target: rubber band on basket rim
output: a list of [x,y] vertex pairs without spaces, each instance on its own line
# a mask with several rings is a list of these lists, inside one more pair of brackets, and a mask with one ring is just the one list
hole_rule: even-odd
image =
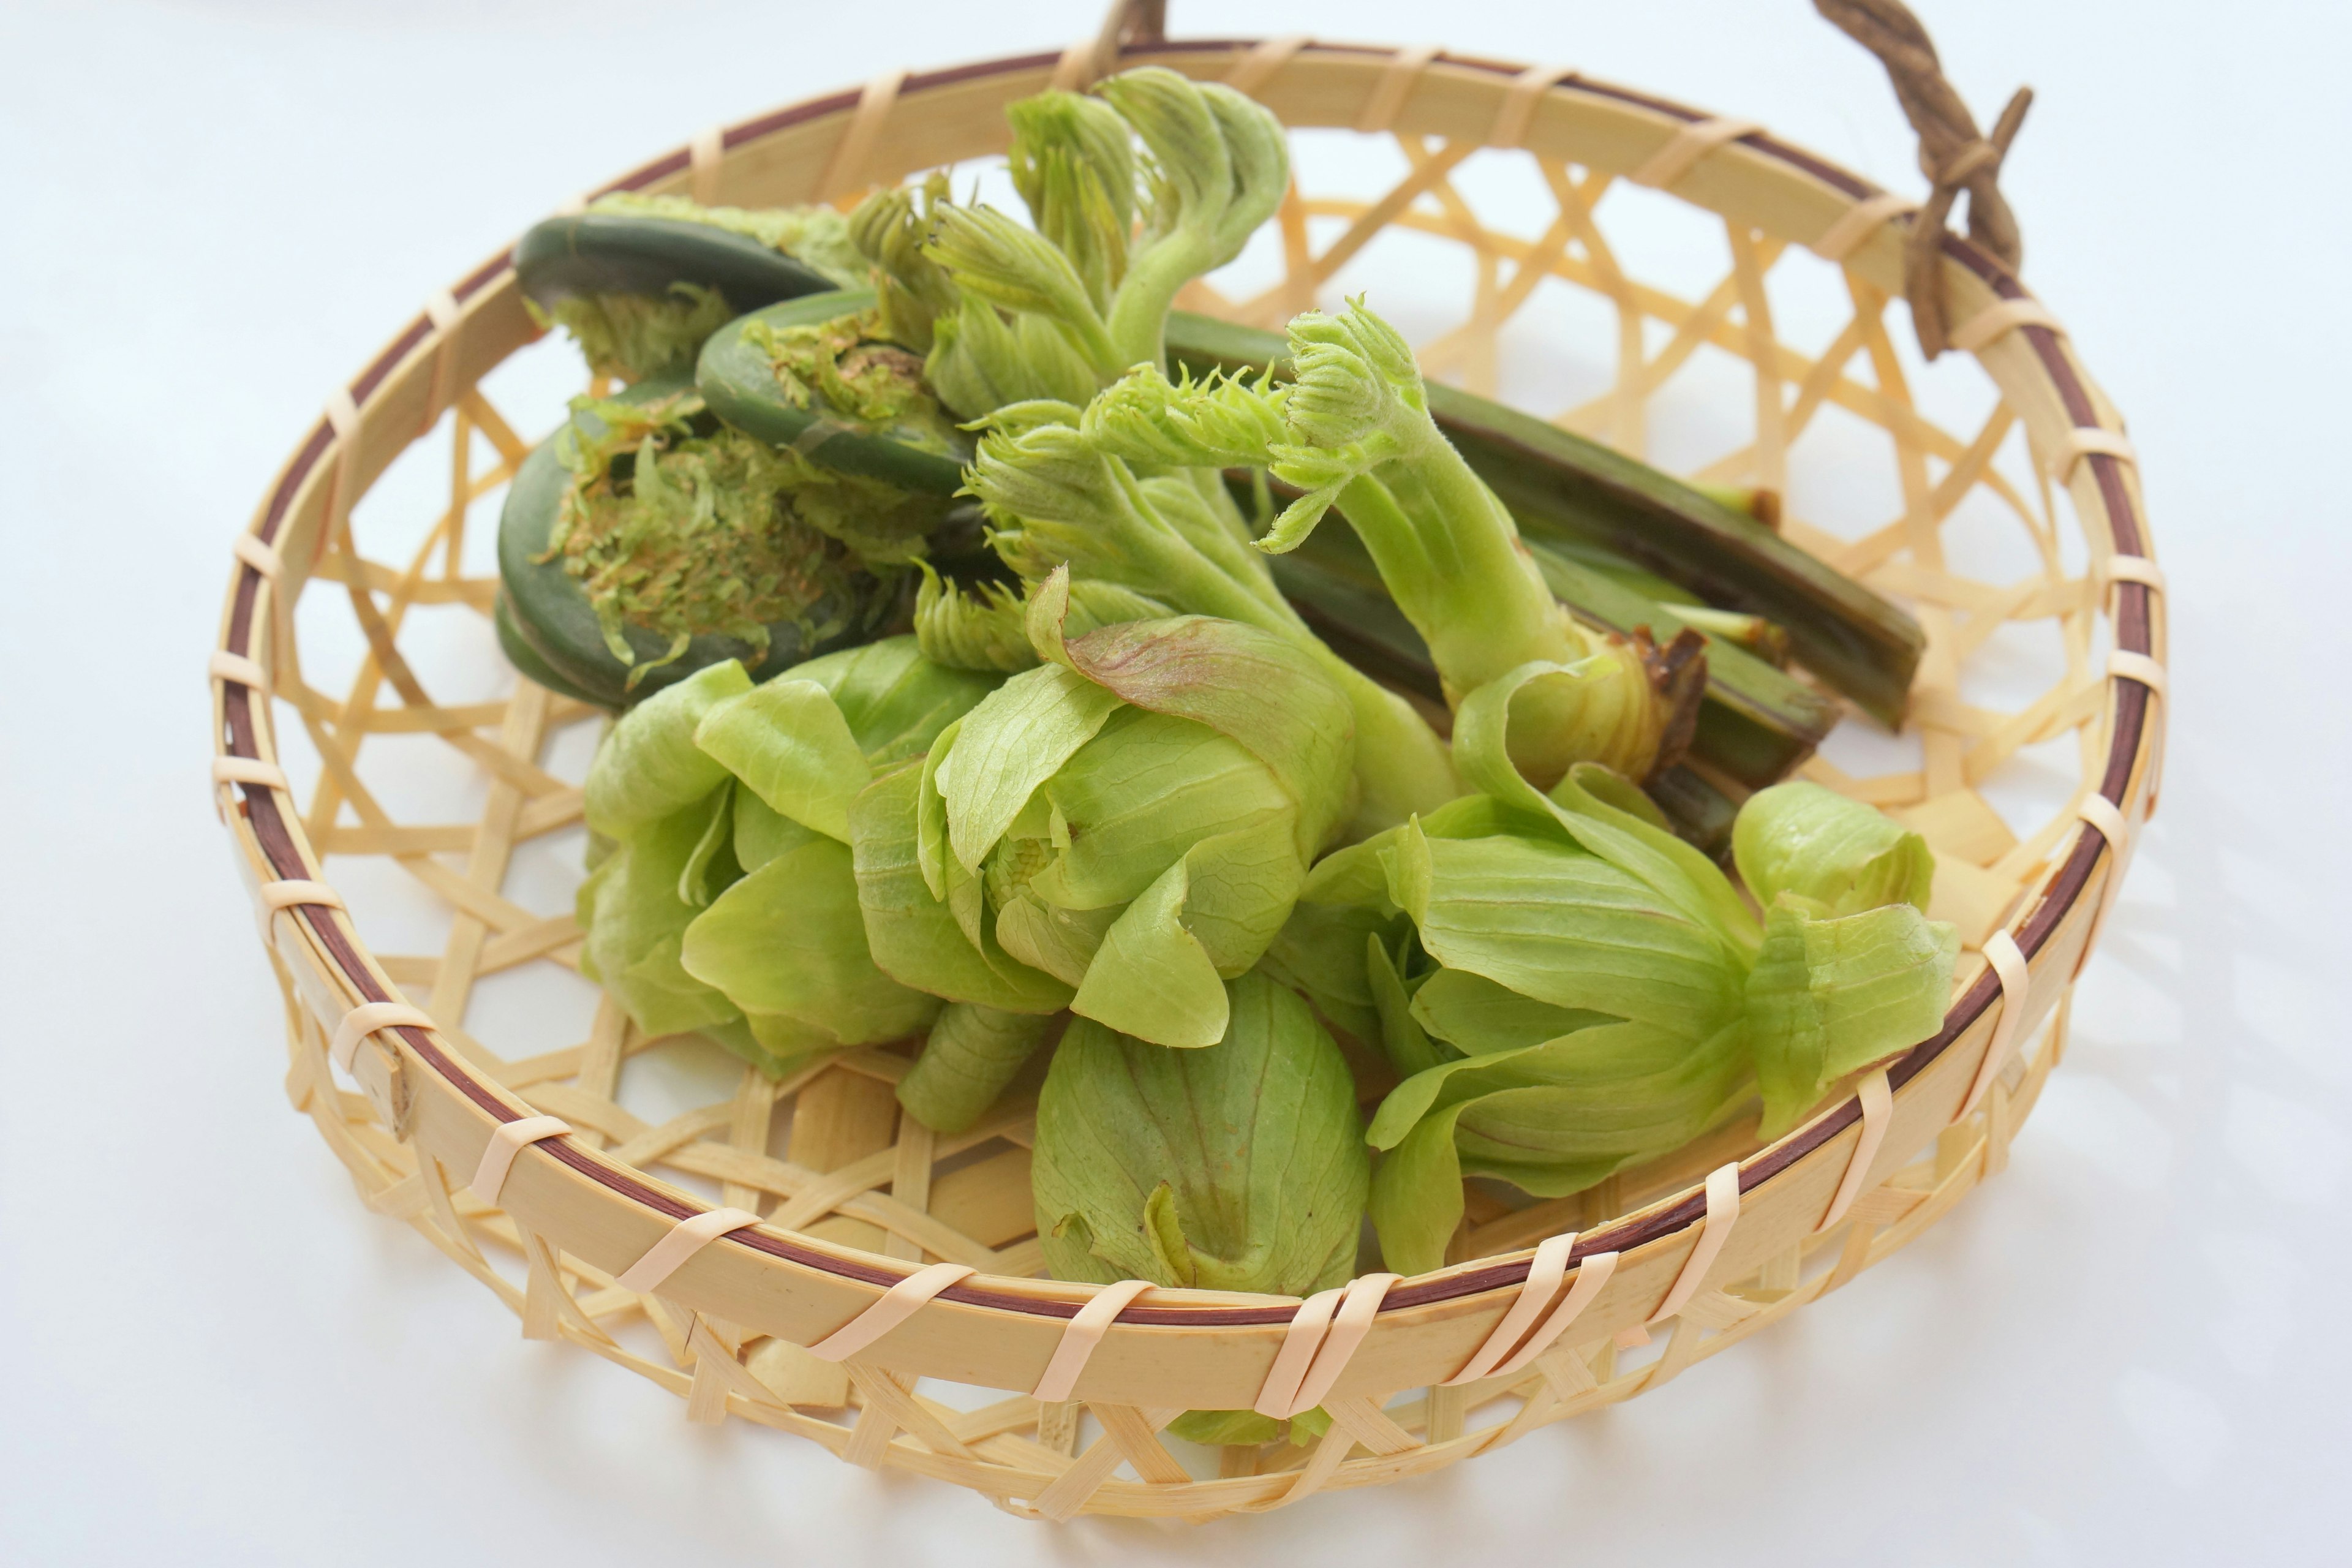
[[345,907],[341,895],[329,884],[313,879],[286,879],[262,883],[256,893],[266,917],[299,906],[318,906],[341,910]]
[[1664,1298],[1642,1323],[1625,1330],[1616,1337],[1620,1347],[1633,1348],[1649,1342],[1648,1327],[1677,1314],[1697,1290],[1727,1241],[1740,1214],[1739,1163],[1732,1161],[1709,1173],[1705,1184],[1705,1209],[1700,1234]]
[[833,201],[865,190],[866,168],[882,130],[894,109],[908,72],[901,67],[880,73],[865,82],[848,123],[827,163],[816,188],[818,200]]
[[338,441],[347,442],[357,433],[361,416],[358,404],[348,387],[338,384],[331,393],[323,406],[325,416]]
[[[2147,689],[2151,703],[2168,703],[2168,686],[2166,667],[2148,655],[2116,648],[2109,653],[2106,668],[2108,679],[2129,679]],[[2146,787],[2146,816],[2153,816],[2160,788],[2165,733],[2161,713],[2150,715],[2150,757]]]
[[282,559],[278,552],[266,541],[250,532],[241,532],[233,539],[232,550],[236,558],[264,579],[274,584],[282,573]]
[[451,374],[456,342],[455,328],[462,316],[462,309],[453,292],[445,287],[428,295],[423,310],[432,330],[433,366],[427,390],[420,435],[439,419],[448,402],[447,386]]
[[689,185],[693,202],[706,207],[718,205],[719,174],[725,153],[725,126],[712,125],[696,133],[688,144]]
[[2067,332],[2063,325],[2043,303],[2030,298],[1999,300],[1951,331],[1948,336],[1948,346],[1963,352],[1977,353],[2013,330],[2037,325],[2063,336]]
[[1295,34],[1258,41],[1246,50],[1224,79],[1223,84],[1252,97],[1312,41],[1308,35]]
[[1286,1330],[1283,1343],[1252,1408],[1255,1413],[1284,1421],[1319,1404],[1361,1343],[1384,1298],[1402,1277],[1386,1273],[1360,1276],[1345,1286],[1314,1293],[1301,1303]]
[[1861,1128],[1858,1139],[1827,1210],[1815,1227],[1815,1235],[1828,1232],[1843,1219],[1863,1190],[1868,1173],[1883,1144],[1892,1121],[1893,1099],[1887,1069],[1880,1068],[1868,1074],[1855,1088],[1861,1110]]
[[330,1045],[329,1057],[335,1068],[347,1074],[352,1073],[360,1044],[365,1037],[380,1030],[399,1026],[431,1028],[436,1026],[432,1017],[410,1003],[398,1000],[362,1003],[348,1011],[337,1026]]
[[1883,226],[1896,217],[1917,210],[1916,204],[1895,193],[1884,192],[1855,203],[1835,219],[1809,247],[1821,258],[1843,264]]
[[2000,1008],[1991,1037],[1970,1089],[1954,1120],[1963,1120],[1975,1110],[1997,1077],[2015,1044],[2031,988],[2031,972],[2025,956],[2010,931],[2005,929],[1992,932],[1981,948],[2000,984]]
[[2129,821],[2119,807],[2095,790],[2077,804],[2075,815],[2104,839],[2111,862],[2074,973],[2077,976],[2095,948],[2118,894],[2130,859],[2133,837]]
[[1150,1281],[1127,1279],[1101,1288],[1069,1321],[1043,1375],[1033,1391],[1033,1397],[1045,1404],[1067,1401],[1092,1354],[1121,1311],[1139,1296],[1154,1288]]
[[840,1363],[862,1351],[904,1322],[942,1291],[977,1272],[971,1266],[940,1261],[909,1274],[890,1288],[881,1297],[825,1338],[805,1348],[824,1362]]
[[1457,1386],[1517,1372],[1543,1352],[1576,1321],[1612,1274],[1621,1255],[1613,1251],[1584,1258],[1564,1298],[1538,1323],[1538,1315],[1560,1290],[1580,1233],[1571,1232],[1549,1238],[1537,1248],[1527,1278],[1509,1310],[1463,1368],[1438,1386]]
[[271,692],[271,683],[268,673],[258,662],[246,656],[216,648],[210,656],[207,666],[208,676],[212,679],[240,684],[266,697]]
[[210,764],[216,816],[225,825],[233,798],[227,791],[231,784],[290,794],[291,786],[279,764],[258,757],[247,757],[232,753],[215,754]]
[[1554,88],[1576,75],[1577,68],[1566,66],[1532,66],[1517,74],[1507,89],[1483,145],[1491,149],[1508,151],[1523,148],[1534,117],[1547,94]]
[[723,1207],[691,1215],[677,1223],[636,1260],[614,1278],[616,1286],[635,1292],[650,1294],[694,1256],[724,1234],[761,1223],[759,1215],[739,1208]]
[[1292,1404],[1345,1290],[1341,1288],[1332,1288],[1308,1296],[1293,1314],[1273,1364],[1252,1408],[1255,1413],[1276,1419],[1288,1419]]
[[1294,1395],[1291,1415],[1319,1406],[1367,1337],[1385,1296],[1402,1277],[1390,1272],[1360,1276],[1348,1284]]
[[327,883],[301,879],[288,879],[261,883],[256,894],[260,906],[257,913],[257,927],[265,949],[275,950],[274,918],[281,911],[300,906],[316,906],[340,910],[345,907],[339,892]]
[[2138,460],[2136,447],[2123,432],[2096,426],[2079,426],[2070,428],[2049,462],[2052,476],[2061,486],[2070,482],[2075,468],[2089,456],[2105,456],[2137,468]]
[[550,1115],[537,1115],[502,1123],[494,1129],[468,1185],[475,1195],[484,1203],[496,1204],[522,1147],[553,1137],[570,1135],[573,1130],[562,1119]]
[[2109,555],[2099,570],[2106,590],[2126,583],[2142,586],[2156,594],[2162,595],[2168,592],[2166,575],[2155,561],[2146,556],[2118,552]]
[[1664,190],[1689,174],[1699,162],[1720,148],[1750,134],[1761,133],[1765,128],[1758,121],[1734,117],[1714,117],[1683,123],[1666,142],[1625,176],[1634,184]]
[[1352,130],[1360,134],[1379,134],[1390,132],[1423,73],[1443,55],[1442,45],[1423,44],[1398,49],[1382,68],[1381,74],[1360,107]]
[[213,757],[211,769],[213,780],[217,784],[234,783],[290,792],[290,785],[281,767],[277,763],[259,757],[247,757],[232,753],[222,753]]

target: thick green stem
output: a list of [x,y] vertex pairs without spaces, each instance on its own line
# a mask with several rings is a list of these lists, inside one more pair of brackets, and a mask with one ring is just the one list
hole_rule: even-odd
[[1197,542],[1139,528],[1129,534],[1139,544],[1134,586],[1186,613],[1212,615],[1249,624],[1287,638],[1309,652],[1348,697],[1356,721],[1360,806],[1348,829],[1349,838],[1363,837],[1431,810],[1463,793],[1446,744],[1402,696],[1381,686],[1340,658],[1316,636],[1276,590],[1263,595],[1252,590],[1263,569],[1254,563],[1228,575],[1203,558]]
[[1427,641],[1439,673],[1453,700],[1528,660],[1568,661],[1580,651],[1549,589],[1518,540],[1515,523],[1484,485],[1433,433],[1426,450],[1380,466],[1376,476],[1360,477],[1343,489],[1338,503],[1396,596],[1400,607]]
[[1192,279],[1209,268],[1215,258],[1206,237],[1181,231],[1169,235],[1132,259],[1128,274],[1118,286],[1108,318],[1108,337],[1118,363],[1102,366],[1108,382],[1140,363],[1165,369],[1164,334],[1167,319],[1178,293]]

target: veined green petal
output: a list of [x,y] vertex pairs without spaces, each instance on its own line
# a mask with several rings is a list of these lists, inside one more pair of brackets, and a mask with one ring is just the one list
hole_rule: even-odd
[[850,818],[853,859],[868,945],[877,966],[900,983],[943,998],[1024,1013],[1051,1013],[1069,1005],[1071,987],[1009,957],[988,931],[981,946],[967,939],[953,912],[927,887],[917,852],[917,794],[924,783],[922,767],[909,763],[875,781],[852,805]]
[[1557,1006],[1519,994],[1467,970],[1442,969],[1423,981],[1410,1001],[1412,1016],[1426,1030],[1471,1055],[1481,1056],[1524,1048],[1613,1020],[1610,1015]]
[[996,673],[948,668],[924,657],[914,636],[902,635],[827,654],[793,668],[793,678],[815,682],[830,692],[867,762],[879,770],[928,751],[948,725],[975,706],[1000,682]]
[[617,722],[600,748],[586,780],[584,815],[592,830],[617,839],[707,797],[727,777],[724,766],[695,747],[694,734],[703,714],[716,703],[751,689],[751,680],[740,663],[732,660],[709,667],[637,704]]
[[1293,849],[1291,827],[1283,816],[1276,816],[1200,840],[1182,856],[1189,887],[1181,918],[1221,976],[1234,979],[1255,964],[1287,919],[1305,872]]
[[719,989],[756,1022],[761,1015],[782,1015],[824,1032],[837,1045],[858,1045],[904,1037],[924,1027],[938,1010],[938,999],[898,984],[877,967],[867,945],[851,851],[846,845],[828,838],[813,838],[736,883],[686,930],[681,958],[688,973]]
[[609,989],[641,1028],[655,1036],[695,1030],[736,1016],[738,1010],[722,994],[691,976],[678,961],[683,932],[700,911],[678,897],[680,879],[709,824],[708,801],[697,803],[654,823],[617,846],[583,885],[578,900],[583,931],[583,971]]
[[1169,863],[1206,836],[1274,820],[1294,867],[1301,858],[1294,842],[1295,805],[1261,763],[1232,740],[1193,721],[1129,708],[1118,711],[1044,786],[1043,793],[1067,824],[1069,847],[1037,882],[1039,894],[1067,908],[1085,909],[1128,901],[1138,896]]
[[1457,1103],[1417,1123],[1381,1159],[1370,1185],[1368,1208],[1380,1239],[1384,1262],[1391,1270],[1412,1276],[1444,1268],[1445,1251],[1461,1222],[1465,1205],[1460,1163],[1455,1150],[1454,1123],[1463,1108]]
[[1100,948],[1105,934],[1123,911],[1125,905],[1115,904],[1097,909],[1071,910],[1048,902],[1024,888],[1003,902],[997,910],[995,931],[999,942],[1012,957],[1075,986],[1081,983]]
[[1073,668],[1137,707],[1195,721],[1232,738],[1265,763],[1298,805],[1302,854],[1313,854],[1337,822],[1354,760],[1354,722],[1349,703],[1308,655],[1293,642],[1252,626],[1205,616],[1184,616],[1164,621],[1130,623],[1102,628],[1067,645]]
[[1636,1024],[1607,1024],[1519,1050],[1443,1064],[1401,1084],[1383,1102],[1366,1138],[1373,1147],[1390,1149],[1376,1175],[1370,1209],[1390,1268],[1420,1270],[1436,1268],[1462,1212],[1460,1180],[1464,1173],[1495,1176],[1538,1196],[1565,1196],[1628,1166],[1679,1148],[1739,1105],[1748,1066],[1744,1027],[1736,1020],[1706,1038]]
[[732,791],[732,848],[740,866],[748,875],[784,853],[819,836],[814,831],[771,808],[748,788]]
[[1447,968],[1468,970],[1538,1001],[1697,1031],[1710,1030],[1738,1012],[1743,971],[1717,935],[1632,876],[1597,856],[1555,842],[1504,837],[1432,840],[1410,825],[1383,853],[1390,868],[1391,896],[1414,921],[1425,951]]
[[1039,786],[1100,730],[1120,701],[1112,692],[1068,669],[1050,663],[1013,677],[962,717],[952,741],[934,750],[933,774],[946,806],[949,843],[956,859],[968,870],[975,871]]
[[1106,1282],[1134,1277],[1169,1285],[1302,1295],[1351,1276],[1369,1166],[1346,1059],[1297,997],[1254,974],[1231,984],[1231,1025],[1223,1041],[1199,1050],[1171,1051],[1123,1037],[1085,1017],[1073,1021],[1056,1053],[1039,1100],[1033,1181],[1040,1241],[1056,1278]]
[[848,805],[872,778],[864,752],[829,690],[813,680],[792,679],[773,680],[709,708],[694,731],[694,744],[732,773],[776,812],[845,845]]
[[1664,812],[1649,795],[1622,774],[1598,762],[1580,762],[1570,768],[1569,777],[1596,802],[1645,823],[1660,832],[1672,832],[1671,825]]
[[1081,1016],[1157,1045],[1187,1048],[1210,1047],[1224,1037],[1229,1019],[1226,989],[1204,945],[1186,927],[1182,918],[1191,884],[1187,859],[1178,859],[1110,925],[1069,1006]]
[[1540,1047],[1514,1063],[1521,1082],[1505,1084],[1466,1104],[1456,1124],[1456,1147],[1466,1172],[1500,1176],[1539,1196],[1565,1195],[1621,1169],[1679,1148],[1720,1121],[1744,1100],[1749,1068],[1745,1030],[1737,1022],[1703,1038],[1628,1023],[1592,1028]]
[[1734,859],[1756,900],[1769,908],[1785,891],[1819,902],[1832,915],[1845,915],[1889,904],[1907,903],[1923,911],[1927,908],[1935,861],[1923,837],[1870,806],[1809,782],[1790,781],[1759,792],[1743,804],[1733,828]]
[[1759,937],[1757,922],[1720,869],[1699,850],[1644,819],[1608,805],[1583,788],[1572,770],[1547,795],[1527,782],[1511,761],[1507,742],[1511,702],[1520,689],[1554,672],[1556,668],[1535,660],[1471,692],[1457,710],[1454,742],[1454,758],[1466,781],[1519,813],[1549,818],[1580,847],[1633,876],[1694,919],[1710,925],[1743,954],[1751,954]]
[[949,843],[945,804],[938,780],[939,766],[952,751],[961,731],[961,719],[949,723],[919,763],[919,782],[915,795],[917,861],[926,885],[935,899],[946,900],[949,890],[948,871],[951,868],[961,871]]
[[1329,854],[1310,871],[1289,918],[1261,962],[1267,973],[1308,998],[1324,1017],[1368,1043],[1381,1038],[1381,1022],[1366,965],[1367,941],[1386,943],[1397,936],[1404,919],[1388,898],[1386,874],[1380,863],[1378,847],[1389,836],[1384,835]]
[[1928,921],[1909,903],[1896,903],[1839,918],[1822,920],[1785,899],[1769,911],[1764,945],[1746,986],[1754,1055],[1766,1107],[1763,1136],[1776,1137],[1792,1128],[1836,1080],[1931,1037],[1941,1027],[1959,943],[1955,927]]
[[731,852],[733,784],[730,780],[693,809],[703,821],[702,831],[681,870],[677,892],[681,902],[697,910],[706,908],[725,886],[741,874]]
[[1414,1000],[1378,934],[1367,934],[1365,949],[1366,971],[1379,1023],[1378,1044],[1401,1079],[1409,1079],[1448,1059],[1432,1041],[1414,1010]]

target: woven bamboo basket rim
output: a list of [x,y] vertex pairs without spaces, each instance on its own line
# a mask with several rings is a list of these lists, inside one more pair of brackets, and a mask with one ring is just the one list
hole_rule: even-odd
[[[266,884],[320,884],[321,864],[272,768],[278,752],[265,691],[272,656],[291,654],[289,603],[367,485],[489,368],[532,338],[504,250],[436,300],[334,398],[270,489],[232,577],[212,682],[216,748],[215,777],[278,961],[311,1014],[330,1026],[357,1005],[403,999],[331,894],[262,893]],[[1159,63],[1212,80],[1255,61],[1265,69],[1252,88],[1291,126],[1365,126],[1375,105],[1391,129],[1478,144],[1517,98],[1519,144],[1622,176],[1711,116],[1581,76],[1443,53],[1305,41],[1156,41],[1123,50],[1121,65]],[[723,200],[757,184],[762,202],[837,197],[908,171],[985,153],[952,111],[892,115],[896,106],[1003,100],[1041,88],[1066,57],[1040,53],[885,79],[745,121],[646,163],[597,192],[678,190]],[[1954,320],[2071,497],[2099,574],[2113,558],[2150,556],[2134,465],[2116,418],[2053,319],[2003,267],[1962,238],[1947,235],[1942,248]],[[915,1264],[765,1226],[736,1230],[694,1257],[662,1293],[765,1332],[808,1343],[856,1315]],[[1247,1406],[1298,1306],[1295,1300],[1167,1289],[1122,1310],[1090,1368],[1084,1396],[1141,1405],[1168,1403],[1168,1347],[1209,1337],[1220,1372],[1174,1396],[1195,1407]],[[1728,137],[1671,181],[1673,195],[1809,246],[1857,207],[1878,203],[1891,215],[1843,260],[1893,292],[1904,217],[1874,185],[1758,130]],[[1028,1387],[1094,1287],[980,1274],[950,1287],[871,1360],[894,1371],[1007,1387]],[[556,1246],[615,1271],[707,1202],[565,1137],[534,1144],[520,1158],[500,1205]],[[1530,1269],[1524,1253],[1458,1265],[1396,1285],[1337,1394],[1377,1394],[1444,1381],[1494,1327]],[[496,1126],[536,1114],[427,1027],[400,1026],[373,1035],[353,1072],[386,1124],[453,1170],[471,1170]],[[2164,646],[2161,595],[2150,582],[2112,574],[2114,648],[2098,719],[2109,740],[2095,791],[2130,824],[2154,806]],[[2055,1005],[2086,955],[2121,857],[2088,822],[2007,929],[2030,969],[2019,1039]],[[1774,1195],[1779,1220],[1751,1219],[1717,1275],[1811,1227],[1860,1139],[1861,1104],[1851,1097],[1738,1163],[1738,1186],[1758,1215]],[[1888,1152],[1916,1147],[1954,1121],[2009,1005],[1990,967],[1957,999],[1939,1033],[1887,1068],[1895,1104]],[[1694,1188],[1596,1227],[1576,1242],[1575,1259],[1616,1251],[1624,1260],[1587,1321],[1601,1335],[1643,1321],[1696,1245],[1707,1200]],[[1987,1140],[2005,1144],[2009,1085],[1994,1085]],[[1769,180],[1769,224],[1748,206]],[[1188,1374],[1212,1358],[1185,1355]]]

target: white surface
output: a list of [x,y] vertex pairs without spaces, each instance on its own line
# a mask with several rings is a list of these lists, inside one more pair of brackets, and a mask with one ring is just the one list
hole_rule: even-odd
[[[1961,88],[1985,114],[2021,79],[2042,90],[2008,181],[2030,241],[2028,274],[2133,423],[2173,597],[2178,721],[2164,808],[2076,1010],[2076,1041],[2003,1176],[1898,1260],[1664,1391],[1427,1480],[1212,1528],[1022,1525],[956,1489],[855,1471],[776,1434],[689,1427],[676,1400],[570,1350],[517,1342],[513,1322],[408,1230],[365,1215],[309,1124],[284,1108],[277,1003],[205,802],[201,653],[213,637],[230,537],[320,403],[425,297],[572,192],[695,132],[903,63],[928,65],[1055,45],[1095,26],[1094,5],[530,3],[102,5],[15,0],[0,11],[0,125],[12,184],[0,232],[0,356],[13,584],[0,637],[7,680],[0,961],[10,1005],[0,1108],[0,1557],[13,1563],[1178,1562],[1599,1561],[1930,1563],[2341,1563],[2348,1379],[2342,1203],[2352,1162],[2340,803],[2352,764],[2340,685],[2348,552],[2343,517],[2345,24],[2313,5],[1936,4],[1929,17]],[[1554,59],[1769,125],[1900,189],[1916,189],[1907,138],[1876,66],[1795,1],[1622,6],[1176,0],[1181,35],[1297,30]]]

